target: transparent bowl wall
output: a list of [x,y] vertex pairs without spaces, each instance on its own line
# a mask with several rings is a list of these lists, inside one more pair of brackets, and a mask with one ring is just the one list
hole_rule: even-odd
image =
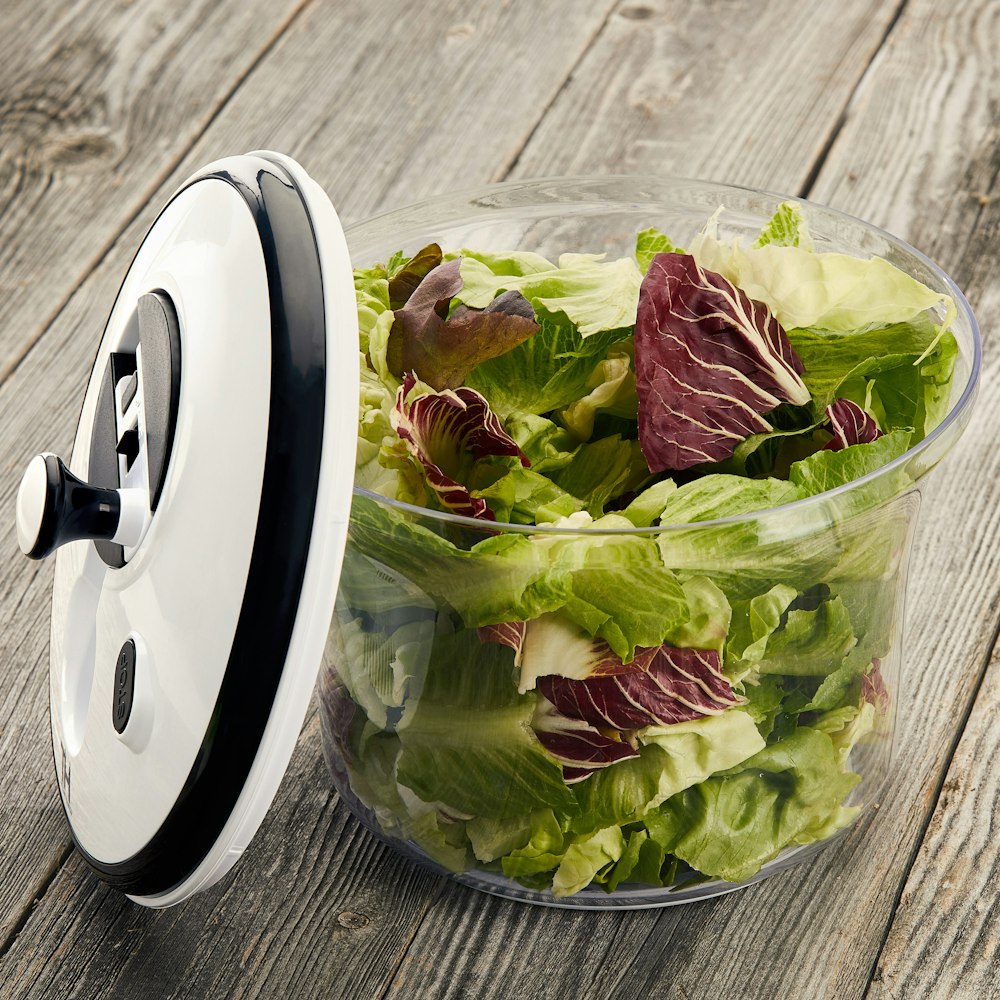
[[[960,347],[948,416],[929,436],[892,464],[846,487],[752,516],[688,525],[611,532],[551,530],[480,522],[391,502],[356,488],[344,568],[320,685],[324,750],[336,787],[361,822],[404,855],[475,888],[531,902],[586,908],[669,905],[727,892],[805,859],[848,829],[891,776],[897,707],[906,694],[902,634],[905,581],[921,478],[954,444],[968,420],[979,370],[979,337],[968,303],[946,275],[926,257],[884,232],[831,210],[807,204],[803,207],[818,249],[883,257],[959,304],[953,330]],[[627,879],[610,892],[597,881],[571,894],[554,894],[543,875],[508,878],[492,853],[527,839],[528,813],[566,800],[552,780],[560,768],[537,740],[539,696],[519,693],[513,649],[481,641],[476,627],[490,624],[489,595],[501,588],[586,572],[589,586],[628,587],[622,568],[651,561],[671,569],[695,596],[691,615],[705,610],[701,596],[722,590],[732,608],[730,635],[749,625],[754,599],[780,584],[795,589],[798,610],[824,609],[813,621],[819,634],[783,659],[786,686],[816,687],[844,652],[823,654],[823,638],[836,646],[837,604],[847,613],[870,668],[851,690],[858,712],[852,719],[801,717],[823,727],[856,783],[844,797],[845,812],[825,829],[799,830],[785,823],[781,773],[740,771],[713,782],[739,782],[767,793],[774,825],[794,834],[775,856],[750,859],[760,869],[740,880],[702,875],[680,862],[660,869],[673,883],[659,886]],[[531,250],[553,259],[563,252],[632,253],[637,230],[655,225],[683,247],[722,203],[721,238],[754,237],[782,199],[777,195],[693,181],[635,178],[521,182],[436,200],[378,217],[348,229],[355,266],[366,266],[401,249],[409,254],[433,239],[446,249]],[[684,821],[684,793],[677,792],[674,822]],[[596,775],[567,788],[575,800]],[[469,552],[489,538],[495,553]],[[679,769],[689,775],[699,770],[694,757]],[[606,781],[625,761],[599,775]],[[475,839],[481,859],[468,847]]]

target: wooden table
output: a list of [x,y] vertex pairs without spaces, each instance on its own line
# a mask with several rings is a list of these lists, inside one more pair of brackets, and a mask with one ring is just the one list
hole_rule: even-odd
[[[4,506],[0,606],[0,998],[461,998],[959,998],[1000,997],[1000,712],[1000,670],[994,647],[1000,610],[1000,448],[994,328],[1000,318],[1000,5],[994,0],[557,0],[484,3],[302,0],[6,0],[0,13],[0,490]],[[986,363],[978,412],[958,450],[926,484],[908,602],[907,685],[895,781],[878,811],[813,862],[716,901],[658,910],[595,914],[528,908],[475,893],[414,869],[361,832],[329,787],[313,712],[271,814],[232,877],[191,902],[160,913],[139,909],[92,877],[71,846],[54,782],[48,731],[47,650],[51,565],[29,563],[15,552],[12,497],[26,459],[41,448],[68,453],[96,341],[129,258],[169,191],[203,161],[263,145],[301,158],[349,221],[435,193],[499,179],[558,174],[640,172],[697,176],[804,195],[874,221],[927,251],[967,290],[985,331]]]

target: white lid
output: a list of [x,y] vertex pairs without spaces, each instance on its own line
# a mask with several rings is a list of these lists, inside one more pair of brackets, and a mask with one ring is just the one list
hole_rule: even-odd
[[214,883],[234,864],[260,825],[284,774],[310,701],[334,604],[350,508],[356,442],[358,330],[350,261],[340,222],[328,198],[295,161],[275,153],[257,152],[210,163],[172,196],[139,248],[113,307],[88,386],[68,472],[53,455],[30,466],[18,504],[21,546],[37,557],[57,545],[51,633],[51,719],[56,771],[67,818],[82,855],[99,876],[145,905],[169,906]]

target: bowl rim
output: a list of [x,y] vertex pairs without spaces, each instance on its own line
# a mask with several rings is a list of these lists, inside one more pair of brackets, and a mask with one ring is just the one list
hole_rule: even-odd
[[612,185],[616,183],[688,186],[747,193],[816,208],[876,234],[925,265],[943,284],[954,301],[957,311],[968,323],[972,344],[972,357],[967,379],[960,395],[943,419],[929,434],[891,461],[867,474],[829,490],[780,505],[714,519],[638,527],[559,526],[490,521],[424,507],[393,498],[354,484],[351,495],[369,499],[379,504],[440,522],[477,529],[485,533],[513,533],[535,535],[656,535],[758,521],[778,513],[791,515],[810,510],[858,489],[907,464],[934,444],[969,410],[977,394],[982,368],[982,341],[980,327],[967,297],[944,269],[928,256],[901,238],[874,224],[822,203],[765,189],[681,176],[647,174],[625,174],[548,176],[504,181],[434,196],[384,211],[345,226],[345,234],[349,237],[352,232],[398,215],[487,198],[494,193],[549,186],[571,188],[583,185]]

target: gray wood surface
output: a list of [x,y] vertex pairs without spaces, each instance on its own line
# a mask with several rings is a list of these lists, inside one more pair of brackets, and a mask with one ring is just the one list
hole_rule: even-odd
[[[996,781],[989,766],[998,744],[996,667],[979,688],[999,620],[996,400],[991,328],[999,323],[997,204],[998,10],[993,0],[961,3],[779,2],[514,2],[506,4],[310,4],[290,20],[269,5],[272,29],[244,36],[235,70],[218,54],[233,38],[186,29],[172,43],[205,89],[173,113],[173,135],[158,152],[123,150],[119,176],[143,178],[116,200],[94,170],[76,181],[96,203],[90,223],[66,215],[60,234],[94,241],[63,258],[32,242],[40,223],[22,218],[6,251],[34,278],[17,315],[32,327],[0,345],[14,360],[0,386],[0,501],[9,509],[22,463],[40,447],[67,450],[95,340],[130,254],[170,188],[197,164],[222,153],[264,144],[298,155],[351,219],[434,192],[510,175],[650,170],[800,191],[889,227],[936,256],[969,292],[986,332],[988,362],[979,417],[949,462],[926,486],[909,600],[908,692],[896,779],[877,813],[816,861],[736,894],[693,906],[620,914],[527,909],[450,885],[402,862],[359,829],[328,788],[315,718],[308,723],[273,810],[233,876],[198,899],[163,913],[142,912],[102,886],[70,850],[50,770],[46,692],[49,573],[18,558],[10,527],[0,534],[0,633],[5,665],[0,707],[0,997],[462,997],[769,998],[990,996],[997,995]],[[39,92],[63,94],[58,32],[31,29],[13,52],[31,51]],[[104,1],[87,5],[101,43],[127,66],[144,62],[119,20],[137,9]],[[60,219],[61,184],[35,195],[45,220]],[[0,225],[18,201],[16,181],[0,185]],[[169,104],[170,93],[149,74],[152,103]],[[52,300],[60,308],[42,313],[30,304]]]
[[[95,4],[41,0],[0,5],[0,384],[7,379],[124,227],[225,102],[300,7],[302,0],[191,2],[169,18],[157,0]],[[18,566],[9,518],[5,518],[2,608],[5,677],[0,689],[0,759],[6,763],[0,800],[0,948],[23,918],[27,907],[65,857],[69,844],[55,801],[45,742],[47,629],[41,609],[47,600],[49,568]],[[15,428],[5,420],[2,475],[8,492],[26,450],[42,443],[26,424]],[[39,403],[60,383],[66,384],[67,373],[54,372],[37,384]],[[80,340],[91,354],[106,302]],[[55,441],[64,449],[71,439],[71,421],[58,420]]]

